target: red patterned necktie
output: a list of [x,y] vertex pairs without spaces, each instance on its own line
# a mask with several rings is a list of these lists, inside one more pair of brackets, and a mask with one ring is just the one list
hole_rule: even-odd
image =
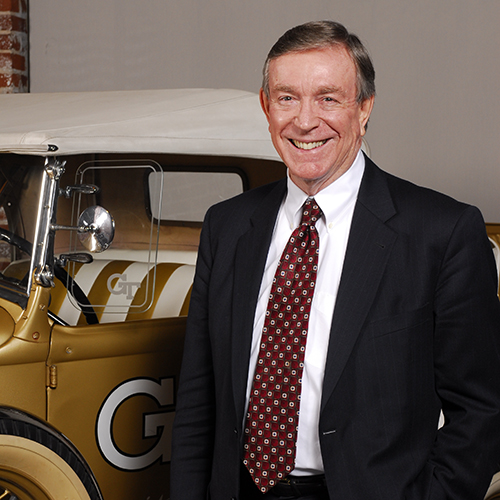
[[273,282],[265,318],[259,354],[251,392],[245,432],[244,451],[244,463],[258,488],[264,493],[292,471],[294,467],[301,385],[310,309],[315,285],[318,261],[319,241],[315,223],[321,216],[321,211],[313,198],[304,203],[301,224],[292,234],[280,259]]

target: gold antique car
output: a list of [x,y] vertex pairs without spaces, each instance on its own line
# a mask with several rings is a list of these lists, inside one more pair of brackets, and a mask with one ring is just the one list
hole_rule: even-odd
[[[186,317],[202,219],[209,205],[285,175],[285,169],[272,145],[256,94],[234,90],[188,89],[176,90],[0,95],[0,500],[167,500],[169,495],[170,439]],[[487,225],[498,264],[500,260],[500,225]]]
[[98,500],[168,500],[170,439],[185,323],[201,223],[208,205],[284,175],[284,167],[274,150],[255,94],[233,90],[184,90],[0,95],[0,498],[4,500]]

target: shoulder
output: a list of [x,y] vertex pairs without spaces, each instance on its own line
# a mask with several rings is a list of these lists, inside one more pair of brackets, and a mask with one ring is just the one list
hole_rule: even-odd
[[480,212],[476,207],[459,201],[450,196],[426,187],[419,186],[407,180],[402,179],[380,169],[371,160],[367,159],[365,173],[360,191],[359,202],[397,233],[415,242],[432,242],[439,247],[439,242],[445,246],[450,239],[458,233],[462,234],[464,239],[476,239],[485,240],[486,231],[483,218]]
[[400,178],[381,169],[367,158],[364,181],[364,191],[363,196],[367,199],[374,199],[386,197],[386,204],[390,198],[396,215],[428,219],[438,219],[443,216],[453,217],[459,217],[465,212],[479,212],[475,207],[457,200],[450,196],[427,187],[420,186],[410,181]]

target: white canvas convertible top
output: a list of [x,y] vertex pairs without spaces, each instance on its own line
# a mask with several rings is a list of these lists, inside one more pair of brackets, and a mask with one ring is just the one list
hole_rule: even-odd
[[280,160],[270,140],[266,118],[260,108],[257,95],[246,91],[223,89],[168,89],[160,90],[49,93],[31,94],[0,94],[0,152],[7,152],[42,155],[63,155],[87,153],[163,153],[235,156]]

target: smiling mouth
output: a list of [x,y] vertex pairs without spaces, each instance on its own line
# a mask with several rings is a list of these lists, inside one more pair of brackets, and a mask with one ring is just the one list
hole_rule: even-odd
[[303,142],[292,139],[290,139],[290,141],[296,148],[304,150],[310,150],[315,149],[322,146],[323,145],[327,142],[327,140],[312,142]]

